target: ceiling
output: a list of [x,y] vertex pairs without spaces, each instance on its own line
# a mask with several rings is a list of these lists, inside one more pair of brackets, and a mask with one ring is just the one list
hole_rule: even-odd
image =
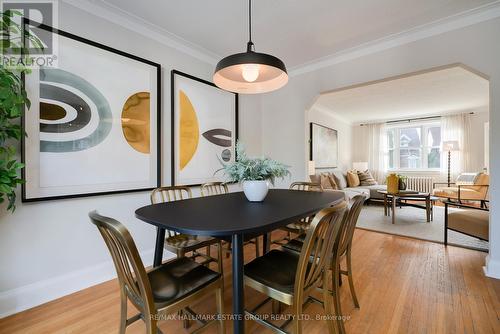
[[[397,33],[405,31],[497,1],[489,0],[348,0],[253,0],[253,37],[256,47],[256,51],[270,53],[283,59],[288,68],[293,68],[353,47]],[[155,0],[93,0],[93,4],[101,4],[169,33],[204,50],[210,55],[220,57],[245,50],[247,38],[247,9],[248,5],[246,0],[171,0],[165,1]]]
[[488,110],[489,100],[489,82],[482,77],[460,66],[389,80],[385,80],[356,87],[322,94],[312,107],[325,111],[330,112],[351,123],[366,123],[378,121],[396,120],[411,117],[419,117],[432,116],[469,110],[477,110],[484,111]]

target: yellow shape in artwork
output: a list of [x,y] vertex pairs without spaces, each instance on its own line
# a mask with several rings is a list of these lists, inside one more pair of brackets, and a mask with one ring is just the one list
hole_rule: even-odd
[[199,126],[196,112],[191,102],[186,94],[181,89],[179,93],[180,109],[180,127],[179,134],[180,170],[182,170],[190,161],[196,152],[199,140]]
[[125,103],[122,110],[121,120],[123,133],[126,140],[131,147],[137,151],[142,153],[149,154],[150,152],[150,92],[139,92],[130,96]]

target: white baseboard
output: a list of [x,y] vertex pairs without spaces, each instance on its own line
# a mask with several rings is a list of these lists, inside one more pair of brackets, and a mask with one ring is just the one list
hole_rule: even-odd
[[491,259],[489,254],[486,258],[486,264],[483,268],[486,276],[493,278],[500,279],[500,261],[494,260]]
[[[14,314],[45,303],[64,296],[115,278],[117,273],[111,260],[106,262],[62,275],[6,291],[0,293],[0,319],[7,316]],[[144,266],[148,266],[152,264],[153,254],[154,250],[152,249],[140,253]],[[164,251],[163,259],[173,258],[173,254]]]

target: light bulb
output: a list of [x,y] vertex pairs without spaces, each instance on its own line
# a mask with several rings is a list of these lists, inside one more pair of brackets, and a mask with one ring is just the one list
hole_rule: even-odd
[[242,75],[245,81],[250,82],[254,82],[259,76],[259,68],[260,68],[258,64],[243,64],[242,67]]

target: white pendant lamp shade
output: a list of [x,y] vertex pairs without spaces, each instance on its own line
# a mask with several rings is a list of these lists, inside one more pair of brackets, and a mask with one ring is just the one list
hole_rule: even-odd
[[260,53],[254,51],[254,45],[251,39],[251,0],[249,0],[249,41],[247,44],[247,51],[243,53],[234,54],[224,58],[217,64],[213,78],[215,84],[222,89],[237,93],[246,94],[255,94],[269,92],[283,87],[288,81],[288,76],[285,65],[280,59],[271,55]]
[[[270,55],[263,54],[250,51],[251,52],[237,54],[227,57],[220,61],[213,76],[213,80],[216,85],[221,88],[229,91],[244,94],[255,94],[269,92],[283,87],[288,81],[288,76],[284,64],[277,58]],[[262,63],[256,63],[261,59]],[[267,59],[267,63],[263,62]]]

